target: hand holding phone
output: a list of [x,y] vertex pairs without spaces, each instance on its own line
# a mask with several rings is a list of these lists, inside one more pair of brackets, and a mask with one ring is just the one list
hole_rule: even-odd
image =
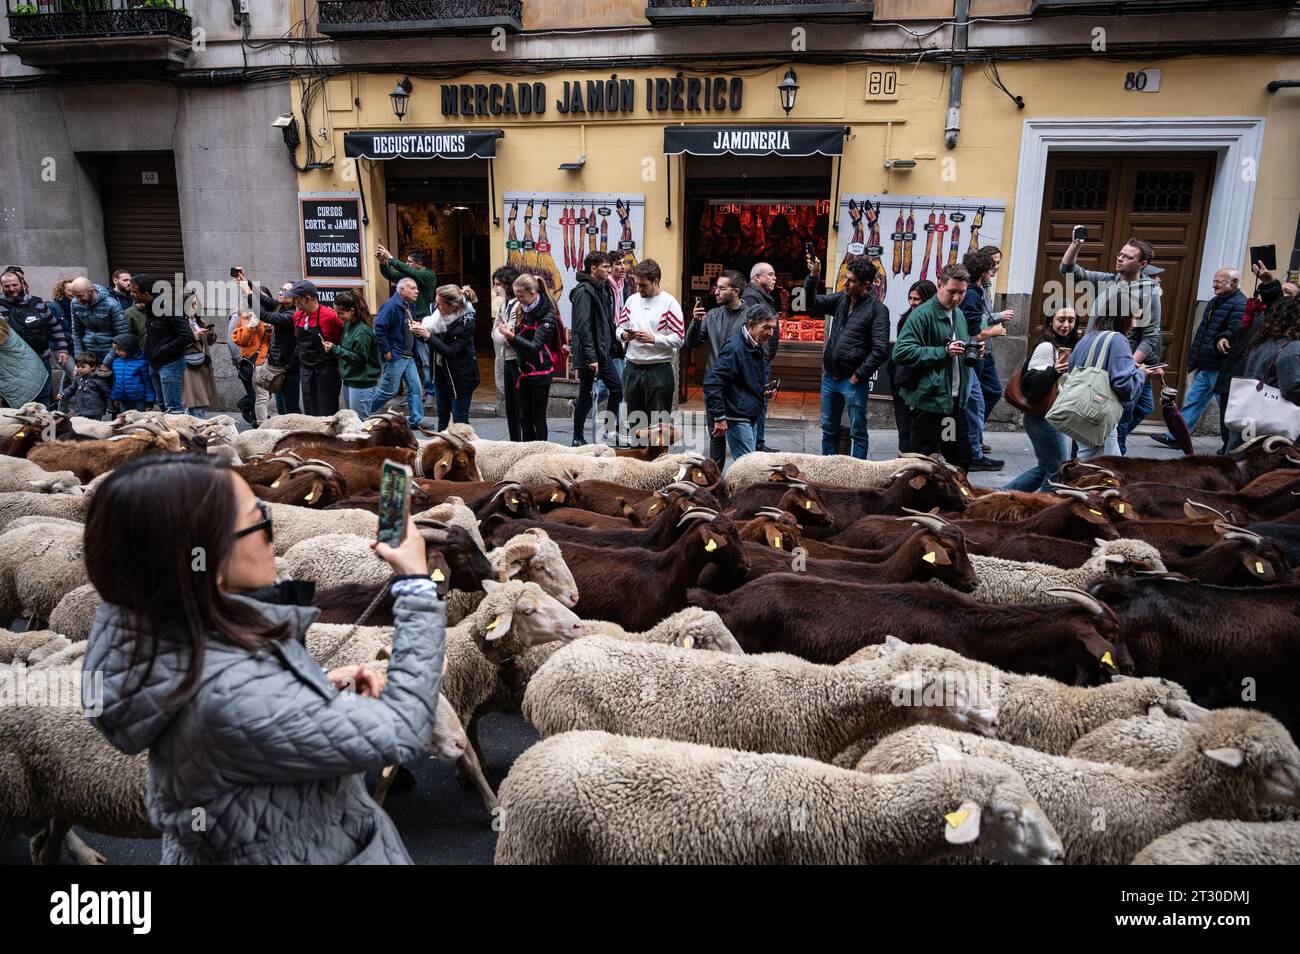
[[390,460],[384,460],[381,475],[377,541],[394,549],[398,548],[408,531],[410,487],[413,472],[409,466]]

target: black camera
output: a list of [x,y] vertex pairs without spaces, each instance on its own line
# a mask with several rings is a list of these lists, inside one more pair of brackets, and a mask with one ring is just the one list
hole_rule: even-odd
[[983,343],[980,339],[976,338],[964,340],[963,344],[966,354],[970,354],[978,352]]

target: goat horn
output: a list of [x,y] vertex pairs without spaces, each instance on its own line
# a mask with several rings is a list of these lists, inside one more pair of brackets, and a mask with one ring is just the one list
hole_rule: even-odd
[[1102,603],[1088,593],[1078,589],[1062,587],[1047,589],[1046,593],[1078,604],[1090,610],[1094,615],[1101,616],[1106,614],[1106,608]]
[[1200,502],[1187,499],[1184,504],[1183,511],[1188,518],[1195,519],[1206,514],[1195,511],[1202,511],[1212,514],[1226,522],[1231,523],[1230,518],[1225,514],[1219,510],[1209,505]]
[[305,463],[295,467],[291,470],[291,474],[297,474],[303,472],[312,473],[327,478],[335,476],[338,472],[328,465],[309,463]]
[[684,453],[680,456],[687,462],[699,465],[703,465],[707,459],[702,456],[692,453]]
[[678,522],[677,526],[680,527],[689,522],[697,520],[705,520],[711,522],[719,516],[717,512],[707,508],[693,507],[686,511]]
[[788,516],[787,512],[777,508],[767,507],[763,507],[756,511],[755,516],[764,516],[779,520]]
[[1251,531],[1244,529],[1236,529],[1225,532],[1221,535],[1224,540],[1242,540],[1253,544],[1258,545],[1263,543],[1263,538],[1259,535]]
[[1107,499],[1120,496],[1120,491],[1116,488],[1109,488],[1101,491],[1100,496]]
[[1257,436],[1238,445],[1229,452],[1230,456],[1238,457],[1247,450],[1267,439],[1266,436]]
[[908,522],[912,524],[929,530],[933,532],[943,532],[951,527],[941,518],[928,514],[915,514],[915,515],[904,517],[895,517],[896,520]]
[[925,511],[916,510],[911,508],[903,507],[904,512],[911,515],[919,517],[926,517],[935,519],[949,527],[953,526],[948,520],[936,514]]
[[1263,450],[1267,453],[1273,453],[1278,446],[1294,446],[1294,442],[1289,439],[1279,435],[1274,435],[1266,438],[1263,444]]
[[688,495],[692,495],[700,490],[698,486],[692,483],[681,481],[676,481],[661,488],[656,492],[661,494],[669,490],[678,490]]
[[314,458],[309,458],[301,463],[308,464],[314,464],[328,467],[332,470],[338,471],[334,466],[327,461]]
[[295,453],[290,452],[281,454],[262,459],[263,463],[278,462],[296,464],[306,463],[307,462]]
[[1110,469],[1086,462],[1078,462],[1077,466],[1081,468],[1093,470],[1104,474],[1110,477],[1118,479],[1119,475]]
[[1056,495],[1074,498],[1086,501],[1089,495],[1083,490],[1076,488],[1057,488],[1052,492]]

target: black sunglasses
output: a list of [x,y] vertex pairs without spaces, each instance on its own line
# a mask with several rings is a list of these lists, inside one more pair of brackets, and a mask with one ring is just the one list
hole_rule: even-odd
[[269,506],[264,500],[256,500],[256,505],[263,519],[247,528],[235,532],[234,538],[238,539],[261,530],[265,531],[268,542],[273,542],[273,527],[272,514]]

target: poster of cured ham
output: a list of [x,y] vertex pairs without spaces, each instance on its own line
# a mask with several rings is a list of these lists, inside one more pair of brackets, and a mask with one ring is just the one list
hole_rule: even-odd
[[842,194],[835,269],[835,290],[841,290],[849,262],[864,259],[875,263],[880,279],[877,287],[891,314],[891,337],[895,334],[896,318],[907,309],[907,292],[915,281],[923,280],[935,281],[936,274],[949,263],[959,263],[968,252],[990,244],[1004,247],[1005,200],[992,198],[882,194]]
[[551,298],[562,321],[565,343],[571,326],[571,308],[569,297],[584,258],[589,252],[623,250],[639,262],[643,256],[645,198],[642,194],[508,192],[504,195],[503,218],[506,234],[506,263],[525,273],[534,275]]

